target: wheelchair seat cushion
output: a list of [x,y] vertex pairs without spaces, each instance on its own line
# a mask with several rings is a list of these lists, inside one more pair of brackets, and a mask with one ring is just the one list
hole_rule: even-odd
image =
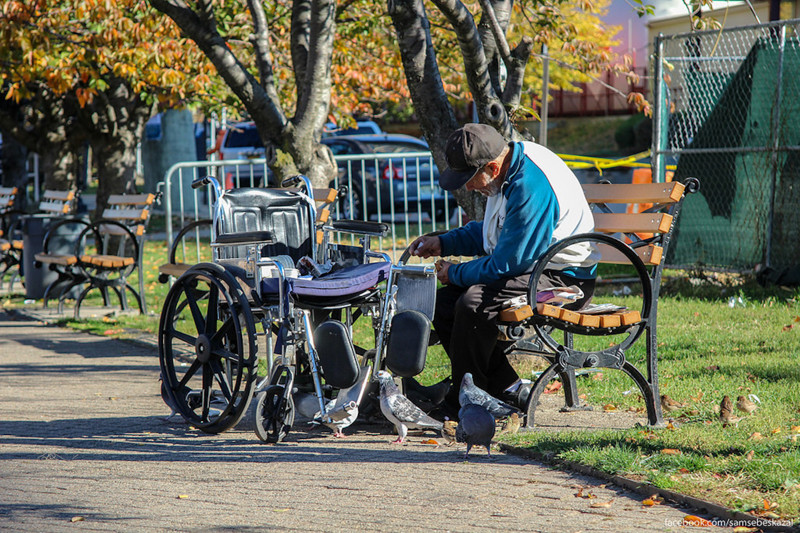
[[[319,297],[340,297],[359,294],[368,289],[387,279],[391,264],[387,262],[366,263],[344,268],[318,278],[304,277],[288,278],[289,292],[296,295]],[[262,279],[262,293],[277,293],[277,286],[275,278]]]

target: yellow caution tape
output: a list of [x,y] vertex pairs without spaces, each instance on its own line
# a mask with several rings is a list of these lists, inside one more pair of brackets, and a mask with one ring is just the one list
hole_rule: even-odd
[[[558,154],[561,159],[564,160],[568,167],[575,169],[579,169],[596,168],[601,175],[604,169],[624,166],[631,168],[649,168],[651,164],[638,161],[650,156],[650,149],[643,152],[622,158],[618,159],[613,159],[565,154]],[[676,165],[667,165],[667,170],[674,170]]]

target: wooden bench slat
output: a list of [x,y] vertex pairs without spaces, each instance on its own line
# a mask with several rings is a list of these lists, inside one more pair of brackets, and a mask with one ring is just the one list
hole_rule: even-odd
[[663,183],[627,184],[587,184],[582,186],[588,203],[643,203],[666,204],[675,203],[682,198],[685,186],[678,182]]
[[[634,249],[635,253],[642,261],[646,265],[656,265],[660,264],[663,258],[663,247],[653,244]],[[622,252],[610,245],[602,243],[595,243],[601,254],[601,258],[600,262],[610,264],[630,264],[629,260]]]
[[146,220],[149,215],[149,208],[106,208],[103,212],[103,218],[106,218],[114,220]]
[[668,232],[671,226],[673,217],[671,215],[660,213],[624,214],[594,213],[595,231],[603,233],[653,233],[651,232],[663,233]]
[[[623,325],[631,325],[641,321],[641,315],[639,311],[626,310],[608,314],[586,314],[543,303],[537,303],[537,314],[588,327],[596,327],[611,328]],[[519,322],[533,315],[531,307],[528,305],[501,310],[500,317],[501,322]]]
[[71,190],[65,191],[45,190],[42,197],[44,200],[62,202],[68,202],[72,201],[75,197],[75,192]]
[[51,213],[64,214],[68,214],[70,211],[70,206],[69,202],[62,202],[44,201],[39,203],[39,210],[43,212]]
[[76,264],[78,260],[77,256],[71,255],[50,254],[42,253],[37,253],[34,257],[36,261],[45,264],[55,264],[65,266],[70,266]]
[[134,258],[108,255],[85,255],[80,258],[82,262],[105,268],[120,268],[124,266],[128,266],[134,264]]
[[179,277],[194,265],[183,263],[167,263],[161,265],[158,267],[159,273],[175,277]]
[[145,194],[132,194],[110,195],[107,202],[107,205],[112,206],[120,205],[143,206],[148,206],[153,204],[155,197],[155,195],[151,193]]

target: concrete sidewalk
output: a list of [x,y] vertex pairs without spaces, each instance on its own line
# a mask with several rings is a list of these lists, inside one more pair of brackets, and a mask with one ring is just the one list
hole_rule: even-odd
[[[168,411],[159,394],[157,348],[139,343],[112,340],[51,326],[17,313],[0,312],[0,399],[4,411],[0,424],[0,529],[15,531],[257,531],[280,530],[313,531],[675,531],[690,511],[667,504],[646,507],[641,504],[644,497],[586,477],[552,469],[510,454],[475,451],[466,463],[462,448],[421,444],[433,435],[411,437],[409,445],[391,445],[390,426],[353,425],[345,439],[333,439],[330,431],[295,427],[284,444],[263,445],[251,431],[235,430],[210,436],[191,429],[177,419],[163,420]],[[598,502],[611,502],[608,507],[597,507]],[[595,498],[576,497],[579,491]]]

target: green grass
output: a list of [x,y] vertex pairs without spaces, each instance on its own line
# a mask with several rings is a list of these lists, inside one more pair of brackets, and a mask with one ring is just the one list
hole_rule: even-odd
[[[666,415],[673,418],[666,430],[637,427],[623,430],[535,431],[501,438],[504,442],[533,450],[538,453],[590,465],[602,471],[646,481],[654,485],[720,503],[732,509],[765,513],[765,500],[770,513],[794,520],[800,518],[800,313],[800,290],[763,289],[749,279],[731,275],[666,271],[659,305],[658,338],[660,391],[686,406]],[[150,316],[114,316],[74,322],[68,315],[61,324],[102,335],[121,337],[144,331],[155,335],[159,314],[168,286],[157,282],[157,266],[167,260],[167,245],[157,241],[146,244],[144,276]],[[612,403],[616,410],[643,412],[643,402],[637,391],[626,396],[620,393],[634,389],[634,382],[620,372],[604,369],[601,376],[578,377],[579,390],[586,402],[600,410]],[[758,410],[734,424],[722,425],[716,412],[723,395],[735,397],[754,393],[762,401]],[[449,362],[440,347],[430,349],[425,369],[418,379],[429,385],[449,375]],[[639,305],[638,288],[631,283],[631,294],[614,296],[622,284],[600,284],[600,300],[617,302],[633,308]],[[355,342],[370,348],[373,331],[368,320],[356,322]],[[626,356],[641,369],[645,358],[643,338]],[[588,349],[608,346],[609,338],[596,337],[578,342],[578,347]],[[3,296],[2,305],[7,308],[22,307],[24,296]],[[601,273],[605,279],[628,275],[617,268]]]

